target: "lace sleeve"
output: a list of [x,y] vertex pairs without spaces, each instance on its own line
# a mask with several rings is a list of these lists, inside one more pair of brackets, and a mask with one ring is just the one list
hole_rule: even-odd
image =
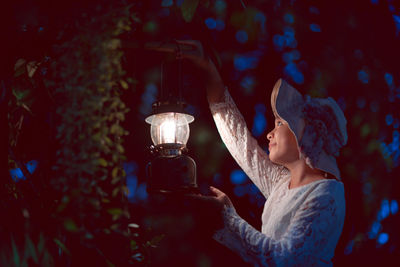
[[225,227],[214,234],[214,239],[226,246],[240,255],[244,260],[249,262],[256,266],[331,266],[331,260],[342,229],[344,217],[344,209],[338,205],[332,195],[326,194],[314,198],[305,202],[299,209],[291,220],[289,227],[285,233],[279,240],[275,240],[258,231],[237,215],[234,209],[230,208],[225,208],[224,213],[224,219]]
[[283,174],[287,173],[287,170],[282,166],[274,164],[270,161],[267,153],[258,145],[257,140],[253,138],[247,127],[244,119],[230,95],[227,89],[225,89],[224,98],[224,102],[210,104],[210,109],[220,135],[224,143],[233,157],[239,165],[263,194],[267,199],[272,188]]

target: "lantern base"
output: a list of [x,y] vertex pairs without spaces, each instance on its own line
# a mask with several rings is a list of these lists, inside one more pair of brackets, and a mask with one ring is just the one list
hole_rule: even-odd
[[188,156],[183,154],[171,157],[159,156],[150,161],[147,166],[147,189],[148,193],[162,193],[166,194],[171,193],[197,193],[198,191],[196,172],[196,165],[194,160]]

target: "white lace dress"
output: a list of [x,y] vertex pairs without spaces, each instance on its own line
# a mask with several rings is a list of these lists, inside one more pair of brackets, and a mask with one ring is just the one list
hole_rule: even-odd
[[214,235],[214,239],[236,252],[246,261],[251,263],[255,266],[332,266],[331,260],[343,227],[345,212],[345,204],[343,184],[337,180],[327,179],[319,180],[297,188],[289,189],[290,172],[285,168],[275,164],[270,161],[267,153],[261,148],[248,130],[245,121],[226,89],[224,102],[211,104],[210,108],[219,132],[224,143],[236,161],[267,199],[264,208],[262,216],[262,228],[261,232],[255,229],[238,215],[233,207],[226,207],[223,212],[224,220],[224,228],[217,231]]

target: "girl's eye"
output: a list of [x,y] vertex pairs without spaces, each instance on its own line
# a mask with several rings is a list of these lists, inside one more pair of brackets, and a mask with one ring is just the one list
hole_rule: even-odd
[[279,126],[283,125],[281,121],[278,121],[277,124]]

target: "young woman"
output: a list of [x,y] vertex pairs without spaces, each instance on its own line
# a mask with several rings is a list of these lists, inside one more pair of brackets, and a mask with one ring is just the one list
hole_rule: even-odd
[[279,80],[274,86],[271,96],[271,104],[275,119],[275,128],[266,135],[269,141],[269,155],[261,148],[248,130],[245,122],[223,82],[214,64],[208,59],[204,57],[201,44],[196,41],[178,41],[182,48],[177,56],[189,59],[202,70],[206,78],[207,95],[213,117],[222,139],[231,154],[239,165],[260,190],[266,199],[262,217],[262,231],[256,230],[239,216],[227,195],[211,186],[212,196],[202,196],[205,200],[214,202],[222,206],[224,226],[214,234],[214,239],[236,252],[245,260],[256,266],[332,266],[331,260],[343,227],[345,212],[344,190],[335,158],[339,154],[339,149],[347,143],[346,122],[344,114],[332,98],[318,99],[303,96],[295,89],[283,80]]

